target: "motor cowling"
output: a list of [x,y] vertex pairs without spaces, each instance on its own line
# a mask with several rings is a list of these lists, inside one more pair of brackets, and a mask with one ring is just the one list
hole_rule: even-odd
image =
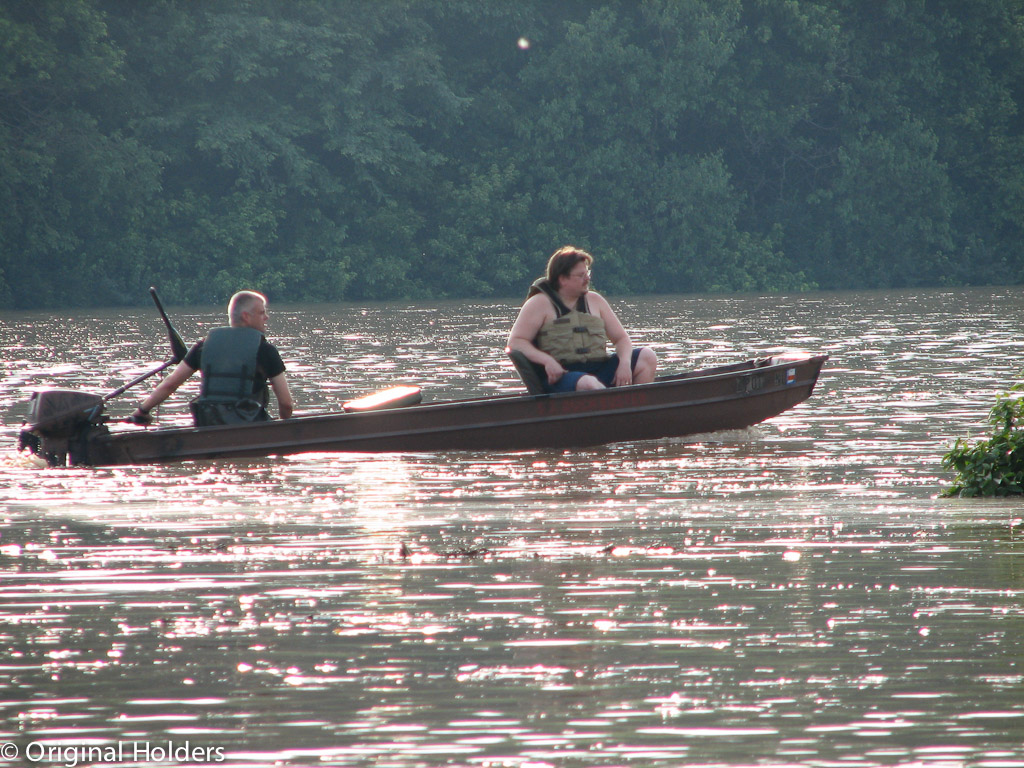
[[44,437],[64,438],[73,436],[84,427],[97,422],[103,408],[103,399],[100,395],[72,390],[51,389],[34,392],[29,403],[28,429]]
[[99,430],[106,430],[102,415],[104,400],[99,395],[71,390],[41,390],[32,395],[29,406],[29,413],[19,438],[19,450],[26,450],[45,459],[50,466],[63,466],[68,463],[75,464],[88,463],[88,438]]

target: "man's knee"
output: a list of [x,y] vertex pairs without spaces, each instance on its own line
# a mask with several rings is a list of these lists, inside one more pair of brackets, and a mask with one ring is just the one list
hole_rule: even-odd
[[636,366],[634,370],[634,380],[638,383],[648,383],[654,379],[657,368],[657,355],[650,347],[643,347],[640,350]]
[[597,390],[605,388],[605,385],[598,379],[595,376],[587,374],[579,379],[576,386],[576,391]]

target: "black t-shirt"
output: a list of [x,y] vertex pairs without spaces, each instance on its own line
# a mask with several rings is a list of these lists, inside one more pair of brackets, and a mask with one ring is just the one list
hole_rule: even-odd
[[[264,336],[261,340],[257,355],[256,389],[261,388],[265,382],[286,371],[284,362],[275,346],[268,342]],[[196,370],[201,370],[201,361],[203,341],[199,341],[190,348],[183,361],[190,367]]]

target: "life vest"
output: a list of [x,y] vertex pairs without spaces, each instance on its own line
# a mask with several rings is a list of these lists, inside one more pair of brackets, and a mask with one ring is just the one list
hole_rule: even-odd
[[607,345],[608,340],[604,321],[599,316],[589,313],[585,295],[580,297],[575,308],[569,309],[547,280],[541,278],[531,286],[531,295],[542,291],[552,302],[557,316],[543,324],[534,342],[538,349],[549,354],[564,365],[601,362],[608,359]]
[[191,402],[195,423],[199,426],[269,420],[266,408],[270,398],[266,381],[257,375],[258,353],[263,336],[257,329],[243,327],[223,327],[212,330],[203,343],[201,362],[201,394]]

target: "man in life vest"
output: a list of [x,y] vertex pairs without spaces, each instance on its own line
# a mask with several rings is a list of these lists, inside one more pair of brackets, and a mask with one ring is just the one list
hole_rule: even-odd
[[[534,282],[509,335],[506,351],[518,350],[531,361],[543,367],[546,374],[546,390],[550,392],[582,391],[654,381],[657,365],[657,355],[649,348],[634,349],[628,334],[606,300],[599,294],[589,290],[593,256],[572,246],[565,246],[556,251],[549,259],[546,276]],[[607,342],[614,346],[614,354],[608,355]]]
[[128,420],[145,426],[152,422],[150,411],[164,401],[199,369],[202,379],[200,395],[190,403],[196,427],[270,420],[266,407],[269,401],[268,382],[276,397],[281,418],[291,418],[294,406],[285,375],[285,366],[279,352],[264,336],[268,319],[267,302],[263,295],[250,291],[241,291],[232,296],[228,306],[229,326],[213,329],[205,339],[195,344],[178,365],[142,402]]

